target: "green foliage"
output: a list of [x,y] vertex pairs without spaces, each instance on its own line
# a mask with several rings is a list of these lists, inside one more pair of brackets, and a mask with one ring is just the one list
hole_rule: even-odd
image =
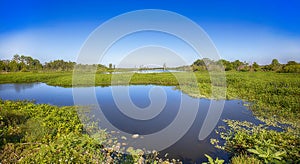
[[[96,123],[85,124],[85,127],[80,121],[78,115],[81,116],[82,112],[81,109],[86,109],[86,107],[59,107],[43,104],[37,105],[27,101],[6,101],[0,100],[0,162],[3,163],[131,163],[144,161],[146,163],[163,163],[164,161],[157,158],[157,153],[148,154],[144,156],[144,152],[141,150],[130,149],[127,156],[119,152],[121,143],[111,142],[110,136],[105,131],[97,128]],[[89,136],[88,132],[93,132],[93,136]]]
[[298,63],[294,61],[290,61],[285,65],[283,66],[281,70],[278,70],[278,72],[285,73],[300,73],[300,63]]
[[62,60],[55,60],[53,61],[48,62],[50,63],[45,63],[44,68],[45,70],[60,71],[71,71],[73,70],[76,63],[74,62],[70,62],[72,61],[67,62]]
[[237,155],[231,158],[231,159],[230,163],[235,164],[260,164],[264,163],[262,162],[258,159],[253,156],[242,154],[238,154],[240,155]]
[[104,65],[98,64],[89,65],[77,64],[75,62],[60,60],[56,60],[48,62],[46,62],[43,66],[38,59],[33,59],[33,58],[29,56],[25,56],[16,54],[12,59],[13,60],[0,60],[0,72],[40,72],[45,71],[43,72],[56,71],[65,71],[69,72],[73,71],[75,65],[80,69],[83,71],[97,70],[98,72],[102,72],[107,71],[107,69]]
[[248,63],[239,61],[240,60],[236,60],[232,62],[223,59],[217,60],[219,61],[214,61],[210,59],[206,58],[202,59],[199,59],[194,62],[191,67],[192,67],[193,71],[198,71],[211,70],[215,70],[211,68],[217,66],[220,68],[220,67],[222,68],[223,67],[225,71],[230,71],[232,70],[241,71],[245,72],[250,70]]
[[[85,64],[77,64],[74,62],[61,60],[57,60],[46,62],[43,66],[38,59],[34,59],[29,56],[20,55],[16,54],[11,60],[0,60],[0,72],[20,72],[57,71],[65,71],[69,72],[73,71],[74,67],[77,66],[77,69],[87,72],[93,72],[96,70],[97,73],[107,72],[109,73],[115,71],[115,66],[111,62],[108,67],[100,64],[93,64],[89,65]],[[259,66],[255,61],[252,66],[246,62],[242,62],[238,60],[233,61],[229,61],[222,59],[215,61],[208,58],[202,58],[204,59],[199,59],[194,62],[191,66],[181,66],[175,69],[180,70],[184,70],[203,71],[210,70],[210,71],[221,68],[224,68],[225,71],[229,71],[234,70],[243,72],[252,71],[261,71],[259,70],[267,71],[271,71],[289,73],[300,73],[300,64],[294,61],[290,61],[286,64],[280,64],[276,58],[272,60],[271,64],[263,66]],[[165,69],[165,63],[164,66]]]
[[19,56],[17,53],[13,58],[12,60],[1,60],[0,63],[0,71],[11,72],[17,72],[21,71],[22,72],[26,72],[30,70],[33,71],[40,70],[42,69],[42,65],[39,60],[33,58],[29,56],[22,56],[24,55]]
[[255,146],[255,149],[247,149],[247,151],[256,155],[258,155],[258,157],[263,159],[265,163],[273,163],[278,162],[282,160],[282,157],[287,153],[284,151],[279,151],[275,152],[270,148],[269,147],[265,150],[262,148],[257,147],[259,146]]
[[207,156],[208,162],[209,163],[205,162],[202,164],[223,164],[224,162],[224,160],[216,158],[215,160],[211,157],[209,155],[205,154],[206,158]]
[[259,66],[255,61],[252,65],[254,71],[259,71]]
[[206,64],[204,60],[205,59],[199,59],[195,61],[192,65],[193,72],[194,71],[202,71],[207,70]]
[[[54,106],[44,105],[36,105],[30,102],[24,101],[4,101],[0,100],[0,124],[1,128],[0,149],[0,159],[3,163],[10,162],[24,162],[32,157],[29,156],[35,156],[35,160],[39,158],[45,160],[50,157],[48,149],[50,144],[60,141],[62,137],[71,134],[78,137],[83,136],[83,127],[78,118],[74,107],[65,107],[59,108]],[[46,156],[37,156],[35,155],[43,153],[48,155]],[[71,151],[75,150],[71,147],[65,147]],[[91,142],[85,140],[82,142]],[[62,152],[60,155],[64,155]],[[59,156],[58,152],[57,156]]]
[[299,123],[298,117],[300,117],[299,113],[300,107],[300,100],[298,96],[300,92],[300,86],[299,79],[300,77],[295,74],[281,74],[270,72],[266,73],[260,72],[252,73],[227,73],[226,80],[227,78],[227,95],[229,99],[233,99],[238,98],[243,99],[249,102],[253,102],[250,107],[254,112],[258,116],[271,119],[272,118],[287,123]]
[[99,161],[104,161],[105,155],[101,151],[102,146],[98,140],[92,138],[85,134],[84,135],[80,135],[73,133],[69,133],[64,135],[53,141],[48,144],[44,144],[39,147],[39,150],[25,156],[22,160],[22,162],[27,163],[46,163],[51,161],[53,163],[96,163]]
[[249,122],[243,122],[231,120],[223,120],[226,122],[230,129],[225,131],[220,132],[221,136],[226,142],[224,146],[217,146],[234,153],[236,155],[248,154],[255,157],[263,162],[267,163],[286,162],[290,163],[293,162],[298,163],[300,158],[300,146],[299,148],[300,141],[300,137],[299,128],[293,127],[282,127],[278,125],[275,127],[283,128],[283,131],[277,131],[268,129],[269,124],[261,125],[255,125]]
[[290,61],[286,64],[280,64],[278,60],[277,59],[273,59],[271,63],[271,64],[263,66],[258,65],[255,61],[252,65],[250,65],[246,62],[242,62],[238,60],[236,60],[232,62],[222,59],[215,61],[205,58],[203,59],[199,59],[194,62],[191,66],[192,70],[195,71],[203,71],[208,70],[208,68],[214,65],[221,65],[223,66],[225,71],[229,71],[234,70],[243,72],[252,71],[262,71],[260,70],[267,71],[271,71],[285,73],[300,73],[300,64],[294,61]]
[[280,65],[279,61],[277,59],[273,59],[271,63],[272,66],[276,66]]

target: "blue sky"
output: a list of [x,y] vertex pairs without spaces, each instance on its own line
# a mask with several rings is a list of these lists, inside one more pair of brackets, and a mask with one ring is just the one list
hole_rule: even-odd
[[[0,0],[0,59],[9,59],[16,53],[25,55],[29,55],[39,59],[43,62],[58,59],[70,60],[75,61],[79,51],[82,45],[92,31],[104,22],[120,14],[134,10],[147,9],[160,9],[172,11],[187,17],[195,22],[205,30],[215,44],[220,54],[221,58],[232,61],[238,59],[242,61],[252,62],[256,61],[261,64],[269,64],[273,58],[277,58],[282,63],[292,60],[300,62],[300,1],[295,0],[285,1],[269,0],[261,1],[257,0],[241,1],[237,0],[203,1],[147,0],[135,0],[119,1],[115,0],[109,1],[59,1],[51,0],[37,1],[29,0],[25,1],[5,0]],[[118,60],[117,55],[115,58],[111,57],[103,61],[105,64]]]

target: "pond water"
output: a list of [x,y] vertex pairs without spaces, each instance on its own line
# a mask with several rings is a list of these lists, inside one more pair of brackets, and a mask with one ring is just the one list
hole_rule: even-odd
[[[79,88],[82,90],[95,89],[96,98],[103,113],[95,112],[94,115],[100,114],[105,115],[109,122],[118,129],[127,133],[132,134],[148,135],[160,131],[170,124],[179,112],[179,106],[183,97],[189,101],[199,101],[198,111],[193,122],[181,139],[165,149],[160,151],[162,158],[166,153],[168,158],[172,159],[173,158],[182,160],[185,163],[201,163],[201,161],[206,161],[204,154],[208,154],[213,157],[217,156],[228,161],[230,155],[226,152],[214,148],[210,143],[210,138],[219,138],[219,136],[213,132],[204,140],[198,140],[199,132],[207,114],[211,101],[208,99],[203,99],[193,98],[170,86],[138,85],[133,85],[129,86],[92,87],[87,87]],[[42,103],[60,106],[65,106],[74,105],[72,90],[72,88],[68,88],[49,86],[43,83],[31,83],[29,84],[0,84],[0,98],[6,100],[33,100],[37,103]],[[139,120],[130,118],[121,112],[114,101],[113,90],[121,90],[128,87],[131,101],[139,108],[144,108],[150,105],[149,92],[157,87],[164,91],[167,98],[163,110],[156,116],[148,120]],[[260,123],[244,105],[244,103],[240,100],[226,100],[222,114],[216,126],[224,125],[221,119],[230,119]],[[189,105],[182,107],[188,113]]]

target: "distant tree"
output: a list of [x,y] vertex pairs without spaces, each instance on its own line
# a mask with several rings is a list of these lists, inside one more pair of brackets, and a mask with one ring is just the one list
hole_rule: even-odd
[[193,66],[191,66],[193,71],[198,71],[207,70],[207,68],[204,60],[203,59],[199,59],[195,61],[192,65]]
[[20,61],[20,56],[17,54],[16,54],[13,56],[13,60],[17,63],[21,62]]
[[163,64],[163,69],[166,70],[166,63]]
[[259,66],[255,61],[252,65],[252,67],[254,71],[258,71],[259,70]]
[[16,60],[13,60],[9,62],[9,71],[14,72],[18,72],[19,71],[18,64]]
[[275,71],[277,71],[281,69],[281,65],[277,59],[273,59],[270,65],[269,66],[268,70]]
[[288,61],[288,63],[282,67],[282,69],[277,72],[290,73],[300,73],[300,63],[298,63],[294,61]]
[[236,61],[232,62],[233,68],[238,71],[241,69],[242,69],[244,63],[238,60],[234,60]]
[[287,65],[296,65],[299,64],[295,61],[289,61],[288,60]]
[[34,70],[41,70],[43,67],[39,60],[35,59],[32,61],[32,67],[30,67]]
[[239,67],[238,70],[244,72],[250,71],[251,66],[250,68],[249,64],[249,62],[248,64],[245,60],[240,67],[239,65]]
[[193,64],[193,65],[202,66],[206,66],[206,65],[203,59],[200,59],[196,60]]
[[109,63],[109,69],[112,69],[112,63]]
[[107,67],[101,64],[98,64],[97,67],[97,72],[105,72],[107,69]]
[[276,66],[280,65],[279,61],[277,59],[273,59],[271,63],[272,66]]
[[55,71],[71,71],[73,70],[76,63],[74,62],[70,62],[72,61],[67,62],[62,60],[55,60],[53,61],[48,62],[50,63],[45,63],[44,69],[46,70]]
[[0,71],[5,71],[5,64],[3,60],[0,60]]
[[206,66],[208,66],[215,63],[216,62],[209,58],[203,58],[203,62],[204,61]]
[[217,62],[217,63],[223,65],[223,66],[225,70],[225,71],[229,71],[233,69],[233,64],[229,61],[222,59],[218,61]]
[[8,60],[1,60],[0,63],[0,68],[1,70],[0,71],[9,72],[10,68],[9,70],[9,65],[10,61]]
[[21,55],[20,60],[22,63],[25,63],[25,58],[27,58],[23,55]]

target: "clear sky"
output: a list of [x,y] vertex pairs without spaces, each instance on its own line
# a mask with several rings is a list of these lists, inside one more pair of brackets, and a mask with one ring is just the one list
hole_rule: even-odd
[[[277,58],[281,63],[285,63],[290,60],[300,61],[300,1],[296,0],[235,0],[203,1],[199,0],[189,1],[163,0],[134,0],[86,1],[67,0],[63,1],[49,0],[28,0],[24,1],[20,0],[0,0],[0,59],[11,59],[14,54],[29,55],[43,62],[57,59],[61,59],[75,61],[79,51],[82,45],[92,31],[104,22],[117,15],[134,10],[147,9],[160,9],[172,11],[187,17],[195,22],[205,30],[215,44],[222,58],[232,61],[238,59],[242,61],[252,62],[256,61],[260,64],[269,64],[273,58]],[[104,65],[118,58],[107,58]]]

